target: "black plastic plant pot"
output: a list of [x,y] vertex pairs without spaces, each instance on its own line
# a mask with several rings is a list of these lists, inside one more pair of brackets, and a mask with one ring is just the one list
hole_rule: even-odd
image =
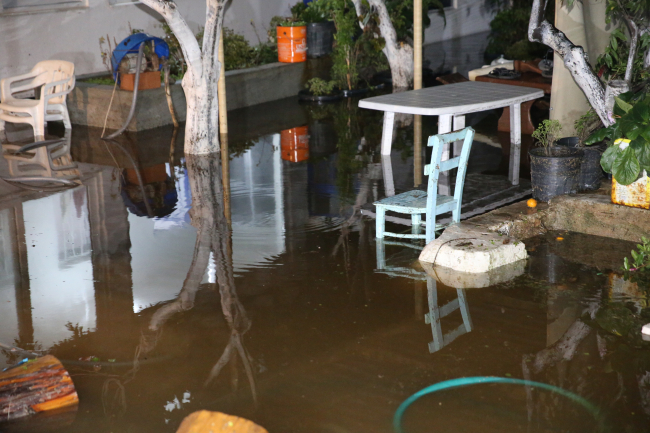
[[332,53],[335,28],[334,23],[330,21],[329,22],[319,23],[311,23],[307,25],[307,56],[310,58],[317,58]]
[[369,88],[361,88],[359,89],[346,90],[346,89],[342,90],[342,94],[344,98],[348,98],[363,95],[369,92]]
[[[603,143],[595,145],[587,146],[583,148],[584,154],[582,158],[579,181],[579,191],[591,191],[599,189],[604,175],[600,162],[601,157],[606,148]],[[556,142],[557,146],[575,147],[579,146],[579,137],[565,137]]]
[[298,94],[300,101],[309,102],[323,103],[332,102],[339,100],[343,98],[343,94],[340,92],[334,94],[328,95],[314,95],[307,90],[300,90]]
[[543,202],[547,202],[552,198],[559,195],[572,194],[577,193],[579,189],[580,170],[584,153],[582,149],[559,146],[545,148],[535,148],[529,151],[531,162],[531,172],[532,194],[535,199]]

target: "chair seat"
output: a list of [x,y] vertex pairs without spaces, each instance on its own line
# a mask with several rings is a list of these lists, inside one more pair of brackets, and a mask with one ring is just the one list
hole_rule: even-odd
[[36,107],[40,104],[40,100],[30,99],[13,99],[4,103],[0,103],[0,109],[10,111],[17,109],[24,108],[31,108]]
[[[385,198],[374,203],[375,206],[382,206],[388,210],[395,211],[402,213],[410,213],[418,214],[426,212],[427,196],[427,192],[420,190],[413,190],[393,196]],[[448,204],[456,201],[453,196],[437,195],[436,207],[439,208],[445,205],[449,206]]]

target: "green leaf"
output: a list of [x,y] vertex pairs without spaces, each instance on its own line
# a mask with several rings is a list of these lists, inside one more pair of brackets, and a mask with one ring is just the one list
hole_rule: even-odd
[[610,128],[602,128],[592,133],[586,140],[584,144],[589,145],[601,142],[602,141],[606,138],[611,137],[610,134]]
[[642,123],[646,123],[650,118],[650,106],[647,99],[636,104],[630,112],[632,119],[638,122]]
[[603,154],[601,158],[601,165],[604,171],[608,173],[612,173],[612,166],[620,151],[620,148],[615,145],[609,147]]
[[650,171],[650,143],[641,138],[637,138],[637,139],[631,142],[630,145],[635,151],[637,159],[640,165],[641,169],[646,169],[644,170]]
[[617,50],[618,48],[618,42],[616,38],[612,38],[611,41],[611,45],[614,50]]
[[616,95],[615,100],[617,105],[626,113],[628,113],[633,107],[632,105],[626,102],[617,96]]
[[640,171],[640,165],[633,148],[628,146],[626,149],[619,153],[611,167],[613,176],[617,182],[623,185],[628,185],[634,182],[638,178]]

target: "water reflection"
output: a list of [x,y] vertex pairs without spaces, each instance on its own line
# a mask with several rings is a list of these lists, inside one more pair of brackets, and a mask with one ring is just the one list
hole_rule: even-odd
[[[424,323],[430,324],[433,337],[433,341],[428,346],[430,354],[436,352],[450,344],[460,336],[472,331],[473,327],[468,304],[466,298],[465,286],[457,287],[452,283],[447,282],[448,286],[456,289],[456,297],[441,307],[438,303],[438,291],[437,284],[440,279],[435,270],[417,269],[420,263],[413,264],[413,255],[407,253],[414,250],[419,253],[423,246],[417,243],[393,241],[382,239],[376,239],[377,267],[376,272],[388,275],[392,277],[399,277],[412,279],[417,282],[426,280],[427,290],[427,298],[429,311],[424,315]],[[460,311],[462,323],[455,328],[445,333],[443,331],[441,320],[456,311]],[[406,254],[400,253],[386,261],[386,246],[396,246],[409,249]],[[404,258],[411,256],[410,262],[405,263]]]
[[217,377],[225,365],[230,362],[237,363],[232,354],[237,354],[244,365],[254,399],[257,401],[254,378],[248,355],[242,340],[243,335],[250,329],[251,323],[242,304],[239,300],[235,289],[232,245],[231,241],[232,233],[229,222],[226,220],[220,158],[216,155],[204,156],[193,156],[189,155],[185,158],[192,195],[191,223],[198,230],[192,260],[180,293],[176,300],[161,307],[153,314],[149,326],[150,331],[159,331],[168,320],[176,313],[192,309],[194,305],[196,294],[212,261],[221,299],[221,310],[230,330],[230,338],[223,353],[210,372],[205,382],[206,386]]
[[77,165],[72,159],[70,152],[72,131],[67,128],[63,137],[33,142],[34,143],[8,142],[2,143],[2,155],[8,164],[9,176],[3,179],[23,188],[35,188],[39,190],[54,189],[79,185],[80,172]]

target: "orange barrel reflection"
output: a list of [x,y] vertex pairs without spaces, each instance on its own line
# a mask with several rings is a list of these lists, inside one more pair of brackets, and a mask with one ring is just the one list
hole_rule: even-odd
[[294,162],[299,162],[307,160],[309,157],[309,143],[308,126],[302,126],[281,131],[281,156],[283,160]]

